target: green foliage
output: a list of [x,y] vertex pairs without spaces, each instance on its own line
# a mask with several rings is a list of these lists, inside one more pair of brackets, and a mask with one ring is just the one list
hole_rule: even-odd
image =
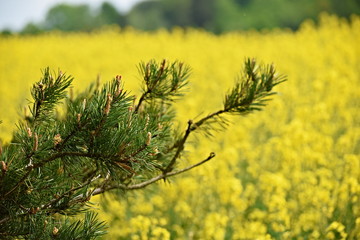
[[[271,0],[267,1],[259,0],[248,1],[240,0],[188,0],[184,1],[168,0],[161,0],[159,1],[147,1],[141,2],[130,11],[128,15],[129,19],[128,24],[144,30],[150,30],[162,27],[171,28],[175,26],[183,26],[200,27],[218,33],[235,30],[260,29],[269,29],[279,27],[297,29],[301,23],[306,19],[311,19],[315,20],[319,14],[324,11],[346,17],[350,17],[351,14],[360,14],[360,4],[355,0],[351,0],[344,3],[334,0],[315,1],[309,0],[290,1],[286,0]],[[144,19],[150,19],[154,20],[157,16],[157,21],[148,22]]]
[[187,80],[189,76],[190,69],[188,66],[184,66],[182,62],[175,62],[168,66],[166,64],[165,60],[161,62],[160,66],[154,61],[150,61],[148,64],[142,63],[138,66],[141,73],[144,77],[144,82],[145,84],[143,88],[144,93],[140,99],[140,103],[144,100],[151,99],[160,99],[164,101],[173,101],[175,97],[182,96],[182,90],[187,84]]
[[52,113],[55,107],[61,100],[65,98],[66,94],[65,90],[69,87],[72,81],[72,77],[64,77],[60,71],[55,81],[50,73],[50,69],[46,68],[43,74],[43,78],[36,84],[35,83],[31,91],[31,94],[35,102],[32,109],[30,109],[32,116],[32,120],[36,120],[42,116],[46,117],[47,116]]
[[275,93],[271,92],[272,88],[285,80],[283,76],[276,76],[274,66],[272,65],[264,67],[258,68],[254,59],[253,60],[247,59],[245,62],[245,68],[244,75],[240,78],[243,81],[238,81],[235,86],[225,98],[224,106],[224,110],[231,113],[244,114],[248,113],[254,110],[260,110],[270,98],[267,98]]
[[54,227],[52,234],[58,239],[81,239],[88,240],[95,239],[105,234],[105,226],[104,222],[99,222],[96,217],[97,215],[91,212],[86,212],[83,220],[79,220],[72,223],[68,220],[67,220],[61,230],[57,230]]
[[98,14],[95,14],[95,22],[93,28],[100,27],[104,25],[107,25],[116,24],[122,27],[126,25],[126,17],[121,14],[120,14],[114,6],[108,2],[103,2],[101,6],[100,7]]
[[22,31],[23,34],[35,33],[35,34],[54,29],[65,31],[90,31],[98,28],[104,25],[116,24],[122,27],[129,26],[143,30],[155,30],[161,28],[171,29],[176,26],[201,28],[218,33],[236,30],[258,29],[269,29],[278,27],[285,28],[297,29],[302,22],[306,19],[311,19],[316,20],[318,16],[321,12],[327,12],[348,18],[353,14],[360,14],[360,5],[358,1],[354,0],[343,1],[335,0],[325,0],[321,1],[305,0],[294,1],[282,0],[271,0],[267,1],[259,0],[188,0],[184,1],[172,0],[155,0],[138,2],[128,13],[124,14],[119,13],[115,7],[108,2],[104,2],[99,9],[93,10],[86,4],[78,5],[61,4],[53,6],[47,13],[45,21],[39,24],[31,23],[27,24]]
[[83,31],[87,31],[91,30],[94,23],[94,19],[90,10],[89,6],[84,4],[82,5],[74,5],[74,6],[66,4],[60,4],[51,8],[47,13],[45,21],[45,29],[54,29],[66,31],[77,31],[81,30]]
[[[0,179],[0,238],[5,239],[80,239],[93,239],[104,234],[104,223],[96,221],[96,217],[91,211],[91,197],[108,191],[123,195],[125,191],[143,188],[160,180],[185,172],[206,162],[215,157],[215,153],[210,153],[204,160],[180,170],[176,169],[177,163],[181,157],[190,134],[198,130],[212,131],[214,123],[221,122],[223,113],[246,113],[261,108],[267,97],[273,94],[272,88],[285,79],[277,76],[273,67],[258,66],[255,61],[247,59],[245,63],[244,72],[240,81],[225,99],[224,108],[195,122],[189,120],[188,125],[183,134],[175,135],[173,102],[178,99],[187,83],[190,71],[189,67],[178,61],[169,63],[164,60],[159,64],[153,60],[139,65],[139,71],[144,80],[143,92],[138,101],[124,90],[120,75],[101,88],[94,84],[76,97],[68,96],[66,90],[70,87],[73,78],[59,71],[56,75],[46,68],[40,81],[33,85],[31,92],[33,98],[30,116],[21,121],[11,143],[0,147],[1,174]],[[73,216],[85,213],[84,220],[75,221]],[[57,114],[60,103],[64,103],[63,114]]]
[[169,28],[169,26],[160,3],[161,2],[155,1],[145,1],[137,4],[126,16],[128,24],[132,26],[137,29],[148,30],[154,30],[158,28]]
[[30,22],[25,25],[25,26],[21,31],[21,33],[26,35],[27,34],[39,34],[44,32],[44,31],[40,25],[39,27],[39,25],[32,22]]

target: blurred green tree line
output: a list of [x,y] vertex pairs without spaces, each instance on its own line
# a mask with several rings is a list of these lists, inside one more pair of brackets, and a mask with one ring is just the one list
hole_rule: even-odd
[[56,29],[64,31],[91,31],[105,25],[115,24],[121,27],[131,26],[137,29],[144,30],[155,30],[161,28],[172,29],[174,26],[202,28],[216,33],[220,33],[234,30],[238,30],[284,28],[297,29],[303,20],[308,19],[316,20],[319,13],[326,12],[343,17],[348,18],[353,14],[360,14],[360,0],[146,0],[137,4],[128,13],[120,13],[110,2],[105,2],[97,9],[93,9],[88,5],[84,4],[80,5],[60,4],[56,5],[48,10],[44,21],[40,23],[29,23],[22,29],[21,33],[26,34],[33,34]]

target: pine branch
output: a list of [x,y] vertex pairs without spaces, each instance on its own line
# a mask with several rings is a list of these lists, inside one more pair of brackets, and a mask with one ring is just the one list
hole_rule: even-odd
[[[197,163],[182,169],[161,174],[146,181],[136,184],[128,186],[121,184],[109,185],[105,185],[101,187],[96,188],[89,193],[88,195],[84,196],[83,194],[76,196],[72,202],[77,202],[82,198],[81,202],[89,200],[91,196],[93,196],[104,193],[104,192],[116,189],[127,190],[135,190],[143,188],[156,182],[162,179],[165,179],[169,177],[175,176],[190,170],[203,164],[215,157],[215,153],[210,153],[210,155],[205,159]],[[63,193],[62,195],[58,196],[47,203],[40,207],[39,207],[37,211],[45,210],[52,206],[71,193],[84,187],[95,181],[100,176],[98,176],[94,178],[94,177],[78,187],[74,187]],[[0,224],[10,220],[11,219],[7,217],[0,220]],[[29,210],[26,214],[22,214],[16,217],[24,216],[32,213]],[[52,211],[53,214],[57,211]]]
[[177,149],[172,159],[163,172],[171,171],[184,148],[184,146],[191,132],[201,128],[204,125],[208,125],[207,133],[210,135],[209,129],[214,129],[214,124],[219,124],[222,126],[226,125],[226,120],[221,118],[223,114],[235,114],[244,115],[256,110],[260,110],[264,107],[266,102],[270,100],[269,97],[276,93],[271,91],[275,86],[287,80],[285,77],[277,74],[273,65],[261,66],[257,65],[255,59],[247,59],[245,62],[243,72],[240,78],[233,89],[225,96],[224,106],[223,108],[204,117],[196,122],[190,121],[188,122],[188,126],[182,138],[174,143],[167,151],[169,152],[175,149]]
[[153,99],[160,99],[164,101],[174,101],[176,97],[183,96],[183,88],[188,84],[187,79],[190,74],[190,68],[181,62],[175,62],[168,64],[165,59],[159,65],[153,59],[146,64],[142,62],[139,66],[139,72],[144,76],[144,80],[143,93],[140,98],[138,104],[136,105],[135,112],[138,112],[144,101],[147,101]]
[[15,191],[16,189],[22,185],[33,170],[39,168],[43,167],[44,165],[61,158],[66,157],[84,157],[93,159],[106,158],[110,158],[114,156],[106,156],[99,154],[88,153],[76,152],[62,152],[60,153],[56,153],[47,158],[40,162],[34,164],[25,168],[27,170],[25,174],[23,176],[15,185],[12,189],[4,194],[0,197],[0,200],[4,199],[9,195]]
[[[76,187],[73,187],[65,192],[59,196],[58,196],[47,203],[41,206],[36,207],[37,212],[45,210],[53,207],[56,203],[60,201],[65,197],[76,191],[88,186],[93,182],[97,180],[100,176],[93,176],[88,180],[82,184]],[[24,216],[33,214],[33,212],[29,209],[23,209],[26,210],[26,213],[20,214],[15,217],[24,217]],[[0,224],[4,223],[10,220],[10,217],[6,217],[0,220]],[[92,194],[88,194],[90,195],[86,196],[84,201],[89,200]],[[73,202],[78,202],[80,198],[76,197],[77,198],[74,198]],[[53,214],[57,212],[59,211],[57,211],[51,210],[52,215]],[[82,199],[84,196],[81,195]]]
[[54,81],[54,79],[50,71],[49,67],[44,70],[43,77],[38,83],[34,84],[32,89],[31,94],[34,100],[33,106],[30,110],[32,114],[32,121],[37,120],[42,115],[46,116],[46,113],[51,113],[56,105],[66,96],[65,90],[69,87],[73,79],[70,77],[66,77],[60,70],[58,75]]
[[272,90],[275,86],[287,80],[284,76],[277,74],[273,65],[257,65],[255,59],[248,59],[245,61],[244,72],[241,76],[240,80],[236,83],[234,88],[225,96],[224,107],[224,112],[235,114],[246,114],[255,110],[261,110],[270,99],[269,97],[275,94]]
[[188,126],[182,139],[177,142],[176,144],[176,148],[177,148],[176,152],[170,162],[166,167],[163,172],[165,174],[172,170],[174,165],[179,157],[181,152],[184,150],[184,146],[191,132],[192,127],[193,123],[192,120],[189,120],[188,122]]
[[273,65],[257,65],[255,59],[247,59],[245,62],[243,72],[239,80],[235,84],[234,88],[230,90],[228,94],[225,97],[223,109],[217,111],[201,119],[193,124],[191,131],[193,131],[200,127],[204,124],[225,114],[235,114],[244,115],[254,111],[262,109],[270,99],[269,97],[275,94],[272,90],[275,86],[287,80],[284,76],[277,74]]
[[97,220],[97,214],[92,212],[87,212],[86,214],[85,212],[84,220],[80,220],[73,223],[72,224],[69,220],[66,224],[66,225],[56,231],[53,231],[53,234],[54,238],[59,239],[94,239],[103,235],[106,234],[106,230],[105,232],[106,227],[105,222],[101,222]]
[[128,186],[120,184],[110,185],[112,186],[96,188],[93,192],[93,195],[97,195],[113,189],[131,190],[135,190],[143,188],[156,182],[162,179],[165,179],[172,176],[178,175],[185,172],[190,170],[203,164],[215,157],[215,153],[210,153],[210,155],[205,159],[195,164],[179,170],[168,172],[166,172],[150,179],[146,181],[136,184]]
[[[141,63],[138,68],[144,79],[143,92],[136,105],[133,97],[124,91],[120,76],[116,76],[111,82],[101,87],[91,88],[75,97],[66,97],[65,91],[70,86],[72,78],[60,72],[54,78],[47,67],[43,73],[42,79],[34,85],[31,91],[34,100],[31,109],[31,116],[25,116],[26,121],[19,124],[11,144],[0,146],[0,236],[12,238],[47,239],[52,238],[75,239],[96,237],[100,234],[103,225],[97,221],[94,215],[85,215],[85,221],[70,222],[68,218],[58,218],[54,215],[58,213],[70,216],[90,211],[86,206],[92,196],[116,189],[126,191],[140,189],[166,178],[181,174],[201,165],[215,157],[213,152],[205,160],[176,171],[176,164],[182,155],[190,135],[197,130],[211,131],[217,123],[221,126],[226,124],[225,114],[246,114],[263,107],[273,93],[272,88],[286,79],[275,73],[273,66],[257,66],[254,60],[246,60],[242,80],[226,95],[223,108],[196,121],[189,120],[185,131],[178,137],[174,134],[173,123],[175,116],[172,103],[182,94],[191,69],[180,62],[168,63],[164,60],[159,64],[152,60],[147,64]],[[57,117],[53,110],[65,99],[64,119]],[[138,175],[143,178],[141,182],[135,180]],[[92,229],[91,224],[97,226]]]

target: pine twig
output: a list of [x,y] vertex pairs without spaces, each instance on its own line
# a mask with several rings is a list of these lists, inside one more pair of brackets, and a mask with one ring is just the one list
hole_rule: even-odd
[[162,179],[163,179],[183,173],[201,165],[205,163],[215,157],[215,153],[212,152],[207,158],[197,163],[182,169],[176,171],[166,172],[161,174],[146,181],[136,184],[128,186],[120,184],[112,185],[108,187],[104,187],[98,188],[94,190],[93,195],[97,195],[113,189],[131,190],[135,190],[143,188]]
[[254,59],[247,59],[245,62],[244,71],[241,82],[236,83],[234,88],[225,97],[224,105],[223,109],[217,111],[205,117],[194,123],[191,121],[188,122],[188,126],[183,137],[179,140],[175,142],[173,146],[166,150],[169,152],[175,148],[177,149],[175,154],[165,169],[164,173],[171,171],[184,148],[184,146],[191,132],[192,132],[199,128],[210,120],[227,113],[230,114],[245,114],[255,110],[260,110],[271,95],[275,94],[272,90],[274,86],[275,86],[286,80],[284,76],[277,76],[273,65],[264,67],[262,66],[259,67]]
[[191,120],[188,121],[188,126],[182,139],[178,142],[176,147],[177,149],[176,153],[175,154],[167,166],[164,170],[163,173],[165,174],[170,171],[172,171],[174,165],[176,161],[179,157],[181,152],[183,151],[184,147],[185,144],[189,136],[192,131],[191,128],[192,130],[193,121]]

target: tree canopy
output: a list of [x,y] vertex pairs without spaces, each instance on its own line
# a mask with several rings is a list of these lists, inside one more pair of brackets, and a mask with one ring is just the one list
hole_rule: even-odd
[[202,28],[217,33],[236,30],[284,28],[297,29],[302,22],[306,19],[311,19],[316,20],[319,13],[324,12],[335,14],[342,17],[348,18],[353,14],[360,14],[360,2],[356,0],[349,0],[345,1],[335,0],[325,0],[321,1],[305,0],[294,1],[284,0],[271,0],[267,1],[259,0],[185,0],[181,1],[177,0],[148,0],[137,3],[128,13],[120,13],[110,2],[105,2],[97,9],[92,9],[86,4],[77,5],[63,4],[56,5],[49,9],[43,22],[39,23],[28,23],[21,32],[24,33],[37,33],[54,29],[65,31],[90,31],[105,25],[115,24],[121,27],[130,26],[140,30],[155,30],[161,28],[171,29],[176,26]]

